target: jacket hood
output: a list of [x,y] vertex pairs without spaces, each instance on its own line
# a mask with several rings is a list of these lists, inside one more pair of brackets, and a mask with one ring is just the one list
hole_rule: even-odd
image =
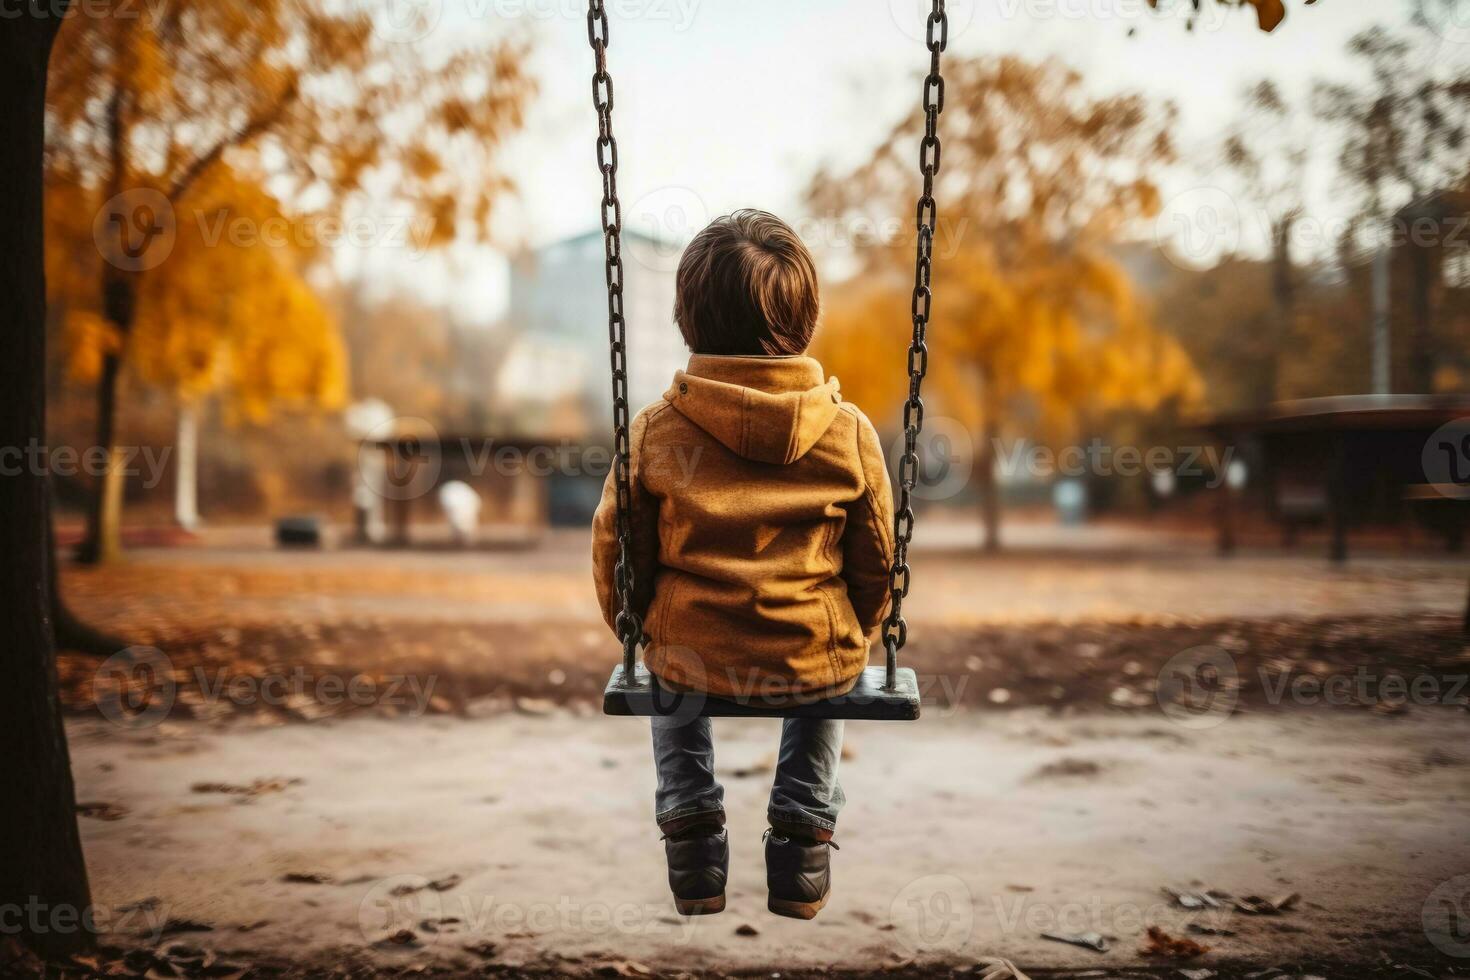
[[824,381],[822,367],[815,359],[804,356],[730,356],[693,354],[686,370],[676,372],[673,384],[664,396],[680,413],[740,457],[764,463],[789,464],[801,459],[826,432],[837,414],[841,399],[837,378]]

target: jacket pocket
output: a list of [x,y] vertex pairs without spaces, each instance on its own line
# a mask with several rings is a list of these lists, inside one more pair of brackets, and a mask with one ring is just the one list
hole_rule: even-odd
[[674,603],[680,582],[681,574],[677,571],[671,570],[665,574],[658,590],[658,601],[661,605],[660,614],[658,618],[658,634],[654,639],[662,645],[668,645],[672,643],[669,624]]
[[828,660],[831,672],[830,684],[836,684],[845,679],[844,665],[838,649],[839,638],[845,633],[842,607],[848,605],[846,597],[833,594],[834,587],[829,580],[817,585],[824,604],[828,620],[827,643]]
[[864,632],[845,589],[831,583],[824,583],[823,591],[830,604],[832,620],[834,624],[832,642],[834,668],[839,680],[847,680],[859,673],[867,666],[870,652],[868,636]]

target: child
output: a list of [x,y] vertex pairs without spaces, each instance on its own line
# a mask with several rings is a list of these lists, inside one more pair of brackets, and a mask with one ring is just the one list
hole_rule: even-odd
[[[888,610],[893,500],[877,434],[863,413],[841,398],[837,379],[825,380],[820,363],[805,355],[819,316],[818,288],[812,257],[792,229],[769,213],[744,209],[713,222],[689,244],[678,269],[674,316],[692,357],[660,401],[642,410],[631,425],[633,609],[643,617],[646,666],[665,688],[762,701],[823,699],[850,691],[868,661],[869,640]],[[837,777],[843,730],[842,721],[785,719],[769,808],[766,841],[768,908],[778,914],[810,920],[825,903],[830,891],[829,846],[844,796]],[[721,787],[715,778],[710,720],[654,716],[652,730],[657,779],[656,818],[665,835],[670,884],[682,915],[722,911],[729,853]],[[620,608],[613,574],[618,557],[615,482],[609,474],[594,521],[594,570],[602,612],[611,627]]]

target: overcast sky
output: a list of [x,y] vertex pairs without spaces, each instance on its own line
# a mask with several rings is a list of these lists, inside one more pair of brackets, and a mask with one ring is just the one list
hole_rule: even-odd
[[[919,0],[607,0],[612,38],[609,57],[616,85],[615,127],[620,145],[620,187],[628,224],[676,236],[736,207],[755,206],[799,218],[801,191],[817,164],[861,160],[919,98],[918,75],[927,64],[921,26],[928,4]],[[1305,92],[1315,78],[1351,78],[1343,47],[1350,35],[1373,23],[1403,24],[1420,0],[1322,0],[1310,7],[1288,0],[1289,19],[1270,36],[1256,31],[1253,12],[1207,8],[1193,32],[1185,32],[1182,15],[1150,14],[1144,0],[951,0],[951,53],[1010,53],[1037,59],[1053,56],[1078,69],[1096,91],[1136,90],[1177,101],[1181,109],[1181,144],[1186,150],[1214,144],[1236,115],[1244,85],[1268,75],[1290,93]],[[534,69],[542,85],[523,134],[514,139],[504,159],[520,190],[501,212],[499,248],[544,244],[595,226],[600,188],[594,157],[595,121],[590,92],[592,63],[581,0],[383,0],[388,3],[424,4],[435,26],[421,44],[470,32],[528,31],[535,45]],[[371,258],[375,279],[410,280],[432,293],[453,292],[462,315],[479,321],[498,314],[504,298],[505,269],[495,253],[480,250],[449,263],[382,253]],[[1447,60],[1470,58],[1470,24],[1446,28],[1437,56]],[[1165,195],[1210,179],[1198,170],[1169,175]]]

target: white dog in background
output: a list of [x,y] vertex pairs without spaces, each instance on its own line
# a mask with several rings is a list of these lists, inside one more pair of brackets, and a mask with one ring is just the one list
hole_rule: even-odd
[[451,481],[442,485],[438,492],[438,500],[448,522],[455,541],[462,545],[473,543],[476,536],[482,503],[480,495],[466,483],[461,481]]

